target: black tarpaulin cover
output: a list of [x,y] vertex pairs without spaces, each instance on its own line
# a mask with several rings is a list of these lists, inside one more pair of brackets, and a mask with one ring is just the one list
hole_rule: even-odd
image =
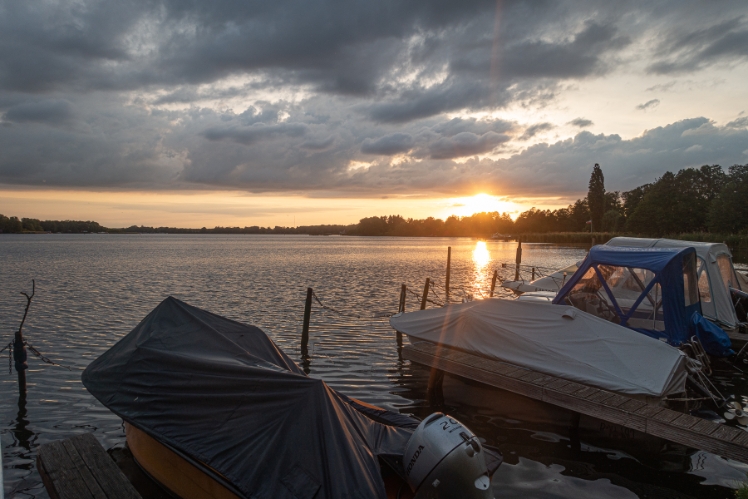
[[205,464],[225,477],[237,494],[254,499],[386,498],[377,458],[377,454],[402,454],[412,430],[388,426],[372,421],[353,408],[346,398],[327,386],[323,381],[309,377],[259,329],[218,316],[169,297],[151,312],[135,329],[87,367],[82,376],[83,383],[94,396],[117,415],[189,458]]

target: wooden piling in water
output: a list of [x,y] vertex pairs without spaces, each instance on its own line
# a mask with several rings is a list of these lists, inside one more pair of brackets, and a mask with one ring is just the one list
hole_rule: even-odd
[[14,336],[13,349],[13,355],[15,363],[15,367],[18,377],[19,393],[20,397],[25,398],[27,390],[26,381],[26,370],[28,369],[27,358],[27,353],[22,330],[33,298],[35,294],[35,280],[32,280],[32,295],[22,292],[20,293],[26,297],[27,302],[22,320],[20,325]]
[[420,310],[424,310],[426,307],[427,300],[429,288],[430,286],[430,278],[426,278],[425,284],[423,292]]
[[446,270],[445,290],[447,298],[446,297],[447,301],[449,296],[450,283],[451,261],[451,247],[448,247],[447,269]]
[[496,270],[495,269],[492,278],[491,286],[490,291],[490,297],[493,297],[496,283],[498,275],[498,271]]
[[406,312],[405,311],[405,305],[406,301],[407,287],[405,283],[402,283],[401,288],[399,304],[398,309],[398,313]]
[[536,271],[535,267],[532,267],[532,275],[531,280],[534,281],[535,279],[535,275]]
[[516,262],[515,277],[515,281],[519,281],[520,277],[520,268],[522,256],[521,238],[519,238],[518,242],[518,246],[516,252]]
[[303,320],[302,336],[301,345],[302,355],[307,351],[309,336],[309,327],[313,293],[313,290],[310,286],[307,290]]

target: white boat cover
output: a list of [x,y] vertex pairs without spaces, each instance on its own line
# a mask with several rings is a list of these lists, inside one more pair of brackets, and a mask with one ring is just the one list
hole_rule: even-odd
[[571,266],[561,269],[547,276],[539,278],[529,282],[524,280],[514,281],[505,281],[500,285],[517,293],[525,293],[539,291],[548,291],[557,293],[576,271],[582,262],[580,261]]
[[725,244],[665,239],[622,237],[616,237],[607,242],[607,246],[623,247],[658,248],[674,248],[693,247],[696,251],[699,261],[698,274],[702,313],[707,318],[729,329],[737,328],[739,323],[728,287],[748,291],[748,289],[743,289],[744,281],[738,277],[733,266],[731,252]]
[[499,299],[488,299],[392,316],[390,323],[394,329],[412,338],[441,344],[588,385],[628,395],[642,395],[660,398],[685,391],[687,357],[677,349],[663,342],[565,305],[556,305],[535,301],[523,301]]

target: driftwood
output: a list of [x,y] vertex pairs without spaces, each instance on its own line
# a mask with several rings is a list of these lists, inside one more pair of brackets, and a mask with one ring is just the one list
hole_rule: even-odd
[[35,294],[35,281],[32,279],[32,293],[30,295],[22,291],[21,294],[25,296],[27,301],[24,314],[20,325],[15,335],[13,347],[13,354],[15,362],[15,368],[18,375],[19,391],[20,397],[25,397],[26,393],[26,370],[28,369],[27,358],[27,353],[25,343],[23,337],[23,327],[25,323],[32,300]]

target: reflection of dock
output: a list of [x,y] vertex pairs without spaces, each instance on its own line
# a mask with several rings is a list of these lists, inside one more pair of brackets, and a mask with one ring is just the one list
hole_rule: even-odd
[[429,393],[440,390],[440,384],[445,372],[463,377],[596,418],[681,444],[710,452],[725,457],[748,463],[748,433],[735,428],[698,418],[654,404],[649,404],[643,401],[495,360],[489,359],[426,342],[418,342],[402,349],[403,359],[436,368],[429,382]]

